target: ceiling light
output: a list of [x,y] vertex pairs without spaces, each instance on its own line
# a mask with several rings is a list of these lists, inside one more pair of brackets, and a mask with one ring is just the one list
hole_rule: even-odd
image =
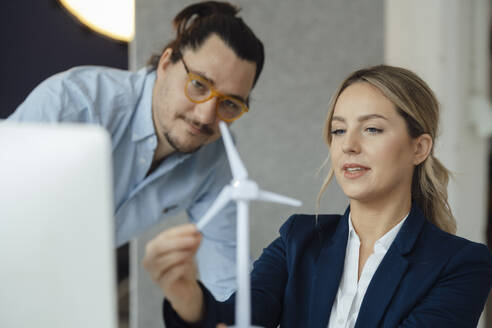
[[135,0],[58,0],[62,5],[83,24],[96,32],[114,39],[127,42],[131,41],[134,36],[134,32]]

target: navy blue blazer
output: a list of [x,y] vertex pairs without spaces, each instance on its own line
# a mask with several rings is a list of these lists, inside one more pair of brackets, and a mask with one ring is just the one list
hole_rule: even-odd
[[[409,215],[371,280],[361,306],[355,327],[476,327],[479,318],[490,290],[492,281],[492,257],[489,250],[483,245],[443,232],[426,219],[418,206],[413,206]],[[319,215],[317,224],[314,215],[294,215],[280,228],[280,237],[270,244],[255,263],[252,275],[252,323],[265,327],[292,327],[327,328],[331,310],[342,277],[348,234],[348,209],[344,215]],[[234,294],[225,302],[217,302],[204,286],[205,317],[200,327],[215,327],[218,322],[234,324]],[[187,327],[166,300],[163,309],[166,327]]]

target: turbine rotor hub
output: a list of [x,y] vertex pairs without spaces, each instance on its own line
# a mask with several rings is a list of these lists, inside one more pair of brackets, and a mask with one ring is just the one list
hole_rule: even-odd
[[231,184],[232,190],[232,198],[235,200],[256,200],[259,196],[259,190],[258,186],[255,181],[249,180],[233,180]]

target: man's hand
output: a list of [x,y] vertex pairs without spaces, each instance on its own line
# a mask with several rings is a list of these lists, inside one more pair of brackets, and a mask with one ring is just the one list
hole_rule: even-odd
[[190,323],[197,323],[203,318],[203,293],[197,282],[197,269],[194,261],[194,257],[200,244],[202,236],[194,224],[186,224],[166,230],[161,233],[147,244],[144,258],[142,263],[148,272],[151,278],[160,288],[175,310],[180,316],[184,320]]

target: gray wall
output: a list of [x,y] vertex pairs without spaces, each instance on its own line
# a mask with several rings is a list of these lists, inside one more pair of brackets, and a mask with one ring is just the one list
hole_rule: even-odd
[[[316,211],[315,200],[326,171],[316,177],[316,172],[327,156],[327,149],[321,137],[323,123],[330,95],[347,74],[360,67],[383,63],[383,0],[318,0],[314,1],[286,0],[279,1],[241,0],[234,2],[242,7],[241,15],[265,45],[266,59],[264,71],[252,95],[251,110],[231,127],[237,137],[238,149],[249,171],[250,177],[258,182],[262,188],[300,199],[305,203],[300,209],[271,204],[253,203],[251,207],[251,235],[252,255],[255,259],[264,247],[276,237],[279,227],[294,212],[311,213]],[[171,20],[181,8],[196,1],[170,0],[136,0],[136,36],[130,47],[130,69],[142,67],[152,52],[160,52],[163,45],[172,38]],[[161,228],[177,222],[184,222],[185,218],[178,218],[171,223],[166,223],[133,243],[132,250],[136,257],[132,262],[132,294],[131,315],[132,327],[162,327],[160,308],[162,297],[157,287],[154,287],[140,265],[140,259],[146,240],[157,233]],[[332,184],[321,203],[321,212],[342,212],[348,202],[336,185]]]

